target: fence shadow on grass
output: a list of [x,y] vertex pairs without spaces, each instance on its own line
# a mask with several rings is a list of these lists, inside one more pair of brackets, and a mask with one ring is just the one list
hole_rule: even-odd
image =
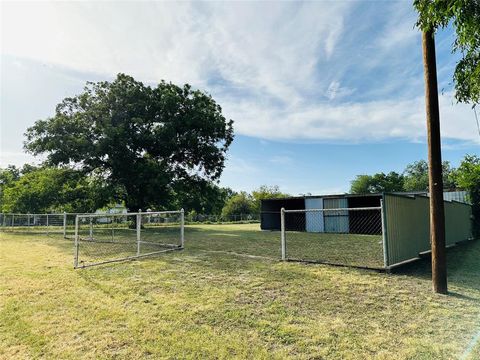
[[[271,261],[280,260],[280,232],[259,231],[259,225],[246,224],[244,225],[187,225],[185,229],[185,249],[184,254],[190,256],[198,256],[204,266],[216,266],[229,268],[233,264],[237,266],[242,263],[248,263],[252,260],[260,260]],[[460,244],[447,250],[448,274],[449,281],[453,288],[480,289],[480,240]],[[73,239],[63,239],[61,234],[42,235],[12,234],[20,240],[24,236],[28,237],[27,241],[37,241],[54,247],[64,254],[68,260],[73,259]],[[431,279],[431,260],[428,255],[422,259],[392,270],[393,276],[402,275],[427,280]],[[464,296],[461,294],[452,294],[452,296]],[[159,255],[163,257],[168,255]]]

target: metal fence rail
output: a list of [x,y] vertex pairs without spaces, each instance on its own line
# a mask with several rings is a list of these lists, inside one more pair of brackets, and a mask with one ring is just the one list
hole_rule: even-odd
[[364,268],[379,269],[385,269],[383,226],[382,207],[370,207],[366,208],[309,209],[301,210],[281,210],[281,237],[282,259],[287,260],[303,261]]
[[[207,249],[219,251],[228,251],[257,256],[280,257],[284,260],[295,260],[365,268],[389,270],[404,263],[419,258],[421,254],[430,251],[429,216],[429,197],[385,194],[380,207],[356,208],[336,208],[289,210],[282,209],[275,223],[280,226],[280,245],[278,241],[279,233],[271,233],[271,239],[265,243],[259,240],[266,237],[242,231],[240,235],[252,240],[245,243],[225,240],[223,232],[213,234],[196,224],[257,223],[260,215],[244,214],[225,217],[214,215],[185,215],[183,211],[145,212],[110,214],[79,214],[67,213],[45,214],[0,214],[0,231],[40,234],[54,234],[69,239],[75,239],[75,267],[84,267],[109,262],[135,258],[161,252],[184,249],[185,222],[192,236],[201,240],[192,247],[204,245]],[[446,239],[447,247],[472,238],[472,205],[451,201],[445,201]]]
[[222,215],[200,214],[185,214],[185,221],[188,223],[207,223],[205,224],[214,223],[245,223],[243,222],[253,223],[260,222],[260,214],[242,214]]
[[178,211],[124,213],[120,214],[95,214],[77,215],[75,224],[74,267],[79,268],[132,259],[175,250],[180,250],[184,248],[184,226],[185,222],[183,209]]
[[45,213],[37,214],[33,213],[29,214],[17,213],[0,213],[0,230],[6,232],[28,233],[39,234],[62,234],[64,238],[69,238],[73,239],[75,222],[75,218],[79,213],[65,213]]

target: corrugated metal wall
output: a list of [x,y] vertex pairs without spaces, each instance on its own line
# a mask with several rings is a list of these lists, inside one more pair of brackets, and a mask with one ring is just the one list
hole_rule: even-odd
[[[325,232],[324,220],[324,216],[323,212],[306,212],[306,232]],[[323,209],[323,198],[306,198],[305,201],[305,209]]]
[[[430,240],[429,217],[429,201],[428,197],[416,196],[405,196],[386,194],[384,197],[384,207],[386,222],[386,234],[388,267],[411,259],[417,258],[421,252],[431,251]],[[454,202],[445,202],[446,236],[446,241],[447,245],[452,245],[457,242],[469,239],[471,236],[471,206],[466,204]]]
[[453,191],[449,192],[444,192],[444,200],[451,201],[455,201],[470,204],[468,193],[467,191]]
[[[333,211],[324,213],[324,222],[325,232],[330,233],[349,233],[349,219],[348,210],[343,211]],[[324,209],[333,209],[348,208],[348,202],[347,198],[325,198],[323,201]]]
[[472,238],[472,206],[464,203],[454,202],[445,202],[446,235],[446,241],[447,245],[452,245],[459,241],[466,240]]

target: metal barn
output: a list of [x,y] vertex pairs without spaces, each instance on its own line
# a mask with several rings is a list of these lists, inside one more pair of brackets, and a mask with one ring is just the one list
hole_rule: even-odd
[[[425,194],[387,193],[383,194],[353,195],[334,195],[310,196],[262,200],[261,230],[277,230],[281,232],[282,250],[282,259],[322,262],[339,265],[345,265],[388,270],[405,263],[419,258],[430,251],[429,198]],[[454,200],[445,200],[446,245],[451,246],[472,239],[472,205]]]
[[[331,209],[374,207],[379,207],[382,194],[375,194],[357,195],[345,194],[343,195],[324,195],[262,200],[261,207],[261,230],[280,230],[280,214],[281,208],[292,210]],[[378,225],[381,221],[371,214],[363,212],[356,212],[343,210],[332,212],[327,212],[320,220],[310,212],[295,214],[296,218],[288,217],[286,225],[286,229],[290,231],[322,232],[333,233],[354,233],[361,234],[366,231],[359,228],[359,224],[365,224],[365,222],[371,222],[372,226],[362,226],[362,228],[375,229],[378,234],[382,230]]]

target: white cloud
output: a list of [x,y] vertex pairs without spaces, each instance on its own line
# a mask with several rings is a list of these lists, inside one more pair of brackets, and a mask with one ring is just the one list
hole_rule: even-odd
[[332,81],[328,87],[327,92],[327,96],[329,100],[332,100],[341,98],[346,97],[354,93],[356,91],[353,89],[351,89],[347,87],[342,87],[338,81]]
[[46,159],[43,157],[35,157],[29,154],[22,152],[18,152],[4,151],[3,148],[0,152],[0,168],[4,168],[8,165],[12,165],[21,166],[26,163],[39,164]]
[[226,162],[228,166],[228,172],[232,174],[233,175],[238,176],[238,174],[246,174],[244,173],[252,174],[257,173],[259,170],[256,166],[252,165],[252,163],[244,159],[230,155]]
[[[225,111],[235,119],[240,119],[236,124],[236,131],[246,135],[270,139],[289,140],[301,139],[314,141],[318,140],[354,142],[377,141],[389,138],[400,138],[415,141],[424,139],[426,134],[424,97],[420,96],[412,99],[402,100],[385,100],[360,103],[348,103],[333,105],[327,102],[307,107],[290,108],[286,111],[278,110],[261,106],[254,106],[249,102],[225,104]],[[440,96],[440,104],[442,137],[470,142],[480,143],[473,113],[470,106],[459,104],[454,106],[452,94],[448,93]]]
[[285,155],[276,155],[278,156],[273,156],[270,160],[271,163],[282,165],[290,164],[293,162],[293,158],[289,156]]
[[405,47],[414,44],[414,41],[419,38],[421,33],[415,28],[416,14],[411,11],[411,5],[407,6],[401,2],[392,2],[392,10],[395,16],[391,16],[387,18],[387,23],[381,36],[376,41],[377,48],[385,51],[389,51],[395,48]]
[[332,55],[342,30],[341,20],[347,5],[332,3],[325,4],[253,3],[150,3],[140,2],[100,3],[7,3],[3,5],[2,28],[2,52],[43,62],[52,63],[83,71],[107,74],[126,72],[145,80],[157,81],[163,78],[177,82],[188,82],[203,87],[209,75],[216,73],[234,85],[253,87],[285,100],[299,99],[296,89],[307,86],[311,81],[318,52],[323,46],[327,57]]
[[[178,83],[187,82],[212,93],[222,106],[227,117],[234,119],[237,133],[265,139],[360,142],[381,140],[396,137],[416,141],[423,139],[425,132],[423,89],[417,75],[408,73],[398,50],[408,51],[419,35],[413,28],[411,4],[400,2],[393,5],[368,3],[370,11],[383,7],[370,17],[362,18],[353,13],[359,3],[346,1],[297,3],[281,2],[232,2],[217,3],[195,2],[98,2],[2,3],[2,52],[8,54],[79,71],[97,73],[110,77],[118,72],[126,72],[142,80],[156,82],[163,78]],[[468,106],[451,106],[450,93],[441,97],[443,136],[464,141],[479,142],[471,112]],[[374,74],[357,73],[357,80],[368,92],[351,83],[354,73],[368,68],[377,68],[380,64],[392,64],[392,68],[382,68],[388,79],[380,85],[367,86]],[[380,14],[388,18],[380,33],[371,33]],[[403,87],[408,95],[394,93]],[[355,101],[357,95],[367,97]],[[365,42],[357,44],[359,37]]]

